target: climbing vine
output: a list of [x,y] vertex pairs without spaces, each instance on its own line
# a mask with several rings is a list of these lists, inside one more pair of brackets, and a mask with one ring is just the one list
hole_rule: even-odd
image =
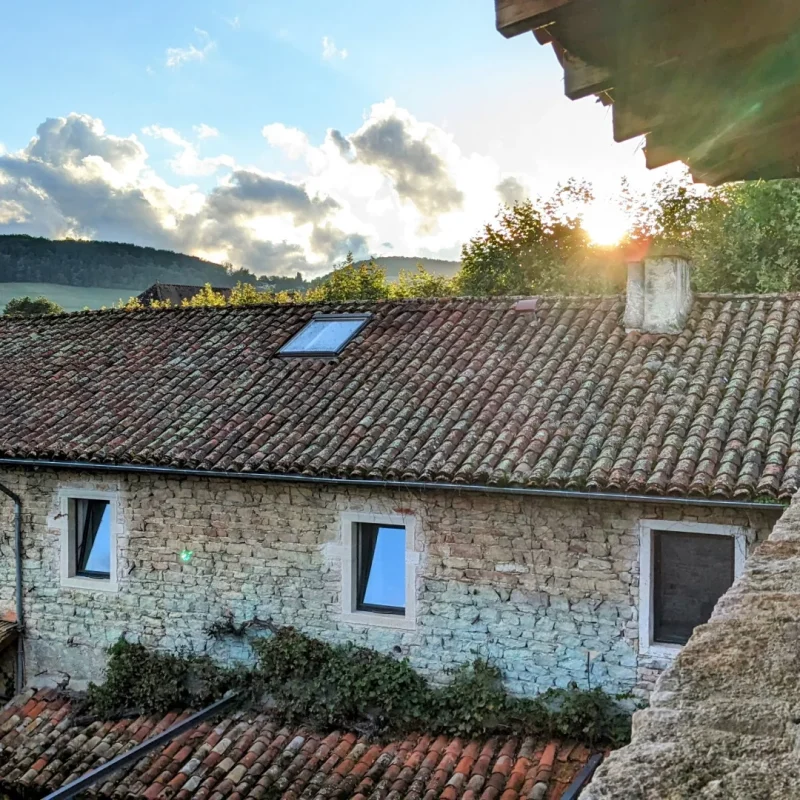
[[564,689],[551,689],[534,698],[518,698],[506,693],[499,668],[480,659],[456,669],[445,686],[433,686],[407,662],[350,644],[330,645],[285,626],[252,643],[258,662],[253,667],[223,668],[205,656],[155,652],[122,639],[111,648],[104,684],[90,685],[85,702],[87,711],[105,718],[134,713],[163,713],[172,708],[207,705],[231,689],[241,690],[244,697],[259,701],[266,695],[276,714],[288,722],[309,724],[321,729],[348,728],[370,736],[401,736],[417,729],[452,736],[475,737],[498,733],[557,736],[618,745],[627,741],[630,734],[630,708],[619,698],[607,694],[600,689],[582,690],[573,685]]

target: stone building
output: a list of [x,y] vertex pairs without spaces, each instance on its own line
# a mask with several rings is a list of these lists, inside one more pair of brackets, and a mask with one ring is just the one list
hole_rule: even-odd
[[[768,535],[800,480],[800,297],[689,296],[681,259],[650,259],[631,270],[628,298],[455,299],[339,304],[91,312],[33,320],[0,320],[0,480],[12,496],[2,506],[0,610],[18,617],[25,676],[68,673],[74,684],[102,673],[105,648],[123,634],[151,646],[207,652],[221,659],[246,658],[244,645],[213,639],[207,629],[219,620],[271,619],[332,641],[355,641],[402,657],[436,680],[449,668],[482,655],[500,665],[513,692],[528,694],[570,682],[646,692],[743,568],[748,549]],[[20,513],[20,590],[18,594],[13,524]]]

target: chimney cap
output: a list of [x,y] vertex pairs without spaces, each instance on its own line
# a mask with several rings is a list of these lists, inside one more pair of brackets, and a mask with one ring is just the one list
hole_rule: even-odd
[[539,298],[537,296],[518,300],[513,307],[513,311],[522,312],[535,311],[538,303]]
[[690,255],[685,245],[679,242],[652,243],[644,256],[645,259],[666,258],[680,258],[686,260],[690,260]]

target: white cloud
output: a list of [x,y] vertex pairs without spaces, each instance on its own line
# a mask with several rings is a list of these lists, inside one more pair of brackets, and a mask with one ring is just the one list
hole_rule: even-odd
[[[446,130],[421,120],[390,100],[373,106],[364,118],[345,131],[330,130],[322,141],[312,141],[306,132],[276,121],[261,128],[265,142],[285,156],[287,172],[267,172],[237,163],[232,155],[204,152],[214,144],[213,127],[198,123],[190,134],[156,124],[143,128],[143,137],[109,134],[100,120],[79,113],[43,122],[28,145],[17,152],[0,154],[0,232],[22,232],[53,237],[80,236],[131,242],[224,259],[260,272],[319,274],[352,249],[357,255],[392,250],[395,254],[457,258],[462,244],[497,213],[502,197],[513,197],[532,182],[527,175],[503,172],[493,158],[463,150]],[[172,176],[159,175],[151,164],[146,138],[167,144]],[[215,187],[203,190],[194,182],[195,176],[213,177]]]
[[[235,160],[231,156],[223,154],[215,157],[200,157],[197,146],[185,139],[173,128],[167,128],[157,125],[151,125],[142,129],[142,133],[151,137],[161,139],[179,148],[180,152],[169,162],[171,167],[176,174],[187,176],[204,176],[213,174],[222,168],[232,169],[235,165]],[[208,126],[203,125],[194,127],[199,140],[218,135],[218,131]]]
[[237,15],[231,19],[225,18],[225,22],[234,30],[238,30],[241,26],[240,19]]
[[201,124],[193,126],[193,130],[199,139],[215,138],[219,136],[219,130],[202,122]]
[[329,61],[336,60],[345,60],[348,56],[348,52],[345,48],[339,49],[331,38],[324,36],[322,39],[322,58]]
[[313,146],[302,131],[277,124],[265,126],[263,133],[268,142],[291,157],[304,159],[307,171],[303,178],[309,188],[336,198],[353,218],[368,226],[370,249],[385,250],[384,242],[393,242],[395,253],[410,255],[437,255],[444,258],[458,258],[461,245],[497,213],[501,200],[496,188],[504,177],[495,161],[482,155],[464,153],[449,134],[437,126],[421,121],[390,100],[373,106],[362,126],[348,135],[331,129],[320,146]]
[[210,163],[227,171],[216,188],[204,194],[194,183],[172,184],[159,177],[149,165],[149,155],[137,136],[120,137],[107,133],[101,121],[86,115],[72,114],[65,118],[50,119],[41,124],[26,148],[0,156],[0,233],[18,232],[57,238],[69,236],[131,242],[234,261],[258,272],[289,273],[301,270],[309,274],[323,271],[351,250],[363,256],[367,253],[366,238],[357,225],[348,227],[350,219],[342,205],[331,196],[312,190],[302,182],[235,165],[230,155],[201,160],[192,144],[174,129],[150,125],[146,133],[181,148],[174,165],[185,172],[205,171]]
[[212,40],[207,32],[199,28],[195,28],[195,32],[199,39],[200,46],[199,48],[192,44],[182,48],[167,48],[165,66],[172,68],[179,67],[188,62],[204,60],[210,52],[214,50],[216,46],[216,42]]
[[307,135],[298,129],[288,127],[281,123],[273,123],[262,128],[262,134],[271,146],[276,147],[284,151],[289,158],[294,159],[300,158],[309,151],[310,145]]

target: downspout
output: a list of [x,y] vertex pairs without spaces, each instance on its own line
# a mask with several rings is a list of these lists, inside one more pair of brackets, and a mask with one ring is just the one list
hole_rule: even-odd
[[16,601],[17,653],[15,676],[15,690],[17,694],[21,693],[24,683],[24,616],[22,592],[22,537],[21,526],[22,504],[21,497],[0,482],[0,491],[14,502],[15,510],[14,524],[15,530],[15,545]]

